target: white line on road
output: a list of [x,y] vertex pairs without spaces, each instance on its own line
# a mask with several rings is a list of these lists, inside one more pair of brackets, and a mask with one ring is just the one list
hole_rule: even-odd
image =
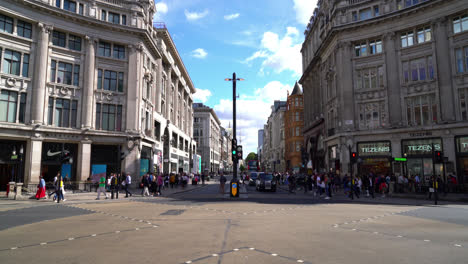
[[249,248],[249,250],[255,250],[255,248]]
[[298,263],[303,263],[305,261],[301,260],[297,260]]
[[90,236],[95,237],[97,236],[97,234],[93,234]]
[[454,246],[458,247],[462,247],[462,245],[458,244],[454,244]]
[[17,247],[12,247],[11,250],[15,250],[19,248]]
[[278,256],[278,254],[274,253],[270,254],[273,256]]
[[430,242],[430,240],[426,240],[428,239],[424,240],[424,242]]
[[219,255],[217,254],[212,254],[213,257],[217,257]]
[[44,243],[40,243],[40,245],[47,245],[47,242],[42,242]]

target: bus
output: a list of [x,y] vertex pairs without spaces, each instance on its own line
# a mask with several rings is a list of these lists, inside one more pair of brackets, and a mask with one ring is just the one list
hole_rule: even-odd
[[257,160],[251,160],[247,162],[247,171],[252,172],[252,171],[256,171],[259,172],[260,170],[260,162]]

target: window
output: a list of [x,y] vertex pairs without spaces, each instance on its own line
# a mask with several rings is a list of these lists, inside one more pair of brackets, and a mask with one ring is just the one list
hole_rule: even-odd
[[106,21],[107,21],[107,14],[105,10],[102,10],[101,13],[101,20]]
[[459,89],[459,97],[461,116],[462,120],[464,121],[468,120],[468,89]]
[[367,44],[365,43],[361,43],[363,44],[359,44],[355,46],[356,57],[367,56]]
[[295,131],[295,133],[296,131],[295,136],[300,136],[300,130],[299,132],[300,128],[298,127],[296,127]]
[[414,33],[412,32],[406,32],[408,33],[403,33],[401,36],[401,45],[404,49],[404,47],[408,47],[414,45]]
[[373,89],[384,86],[384,75],[383,66],[379,66],[379,67],[368,68],[360,70],[357,70],[356,75],[356,85],[357,89]]
[[372,18],[372,12],[371,8],[365,8],[367,9],[360,10],[359,13],[359,19],[362,20],[366,20]]
[[21,20],[18,20],[17,23],[17,32],[18,36],[24,37],[27,38],[31,38],[32,32],[32,24]]
[[28,77],[29,73],[29,54],[23,54],[22,72],[22,74],[23,77]]
[[382,53],[382,41],[380,40],[376,40],[374,41],[370,41],[369,45],[370,49],[369,47],[370,54],[375,54]]
[[121,45],[114,44],[113,49],[113,57],[117,59],[125,59],[125,47]]
[[60,62],[58,64],[57,79],[56,83],[61,83],[71,85],[72,83],[72,64],[68,63]]
[[299,112],[296,112],[295,115],[295,121],[299,121]]
[[73,76],[73,85],[75,86],[79,86],[79,79],[80,69],[80,65],[74,65]]
[[102,130],[115,131],[122,131],[122,105],[101,104],[97,103],[96,106],[96,129]]
[[51,82],[55,82],[56,78],[56,62],[57,61],[53,60],[51,62],[51,67],[50,80]]
[[[455,34],[458,33],[468,30],[468,15],[462,15],[464,16],[460,16],[453,19],[453,30]],[[1,26],[1,16],[0,18],[0,28]]]
[[120,24],[120,14],[109,12],[108,13],[108,21],[115,24]]
[[20,76],[20,71],[21,53],[19,52],[14,51],[6,49],[4,53],[3,62],[3,70],[2,68],[3,73],[16,75]]
[[61,7],[61,0],[56,0],[55,2],[55,6],[59,8]]
[[437,123],[437,103],[435,99],[435,95],[427,95],[412,97],[406,99],[407,113],[407,117],[408,125],[411,126],[428,125]]
[[64,4],[63,9],[68,10],[68,11],[76,13],[76,2],[68,0],[64,0]]
[[467,47],[461,48],[455,50],[456,62],[457,73],[459,73],[468,72],[468,45]]
[[18,93],[16,92],[5,90],[1,90],[0,97],[0,121],[3,122],[8,122],[15,123],[16,121],[17,102],[18,98]]
[[123,72],[118,72],[107,70],[98,69],[98,89],[108,90],[109,91],[114,91],[123,92]]
[[81,4],[80,2],[79,7],[79,13],[80,15],[84,15],[84,4]]
[[63,47],[67,46],[66,45],[66,33],[61,32],[57,31],[53,31],[53,41],[52,39],[53,45]]
[[106,42],[99,42],[98,49],[98,55],[101,56],[110,57],[111,55],[111,44]]
[[72,100],[64,99],[49,97],[49,103],[48,110],[49,108],[48,119],[48,124],[53,125],[59,127],[69,127],[76,128],[77,118],[77,100]]
[[359,125],[360,129],[372,129],[379,128],[385,125],[385,102],[375,102],[373,103],[369,103],[359,104]]
[[122,15],[122,25],[126,25],[127,24],[126,19],[126,15]]
[[76,36],[71,34],[69,34],[68,43],[68,47],[73,50],[80,51],[81,51],[81,37]]
[[379,16],[379,6],[374,6],[374,14],[375,18],[377,16]]
[[13,19],[10,17],[3,15],[0,14],[0,31],[8,33],[13,33]]
[[431,28],[429,27],[425,27],[427,28],[422,28],[417,30],[417,37],[418,43],[422,43],[426,42],[431,41]]
[[432,56],[427,57],[403,62],[403,75],[405,83],[429,80],[434,80],[434,70]]
[[357,21],[358,19],[357,13],[358,12],[354,11],[352,13],[352,19],[353,21]]
[[146,82],[146,99],[150,99],[151,97],[151,84],[150,82]]
[[20,97],[20,101],[19,114],[18,119],[19,123],[25,123],[26,101],[26,93],[21,93]]
[[397,0],[397,9],[399,10],[403,9],[403,0]]
[[161,128],[161,124],[157,121],[155,121],[154,124],[154,135],[157,140],[160,140],[160,136],[161,132],[160,130]]

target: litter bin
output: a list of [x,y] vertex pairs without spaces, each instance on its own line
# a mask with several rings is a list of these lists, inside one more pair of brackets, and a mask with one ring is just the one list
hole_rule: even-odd
[[238,179],[232,179],[230,183],[230,197],[239,197],[239,191],[240,193],[239,187],[240,183]]

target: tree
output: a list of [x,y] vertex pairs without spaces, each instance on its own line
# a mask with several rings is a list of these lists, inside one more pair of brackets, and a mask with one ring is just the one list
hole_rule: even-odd
[[252,152],[250,153],[249,153],[245,160],[247,162],[251,160],[257,160],[257,156],[256,153]]
[[245,169],[244,165],[240,165],[239,169],[240,169],[241,172],[245,171]]

